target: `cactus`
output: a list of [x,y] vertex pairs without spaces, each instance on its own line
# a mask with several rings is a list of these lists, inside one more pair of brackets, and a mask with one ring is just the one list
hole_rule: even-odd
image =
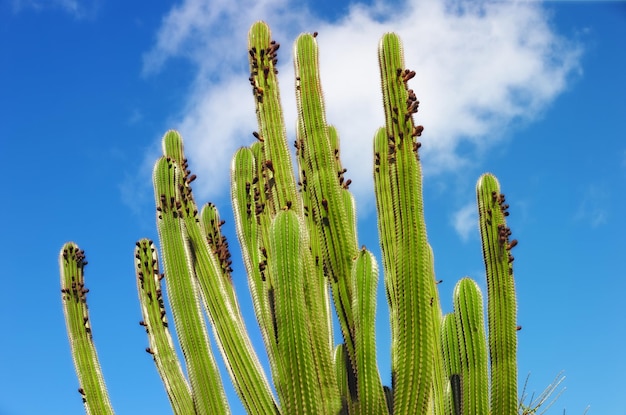
[[[391,386],[383,386],[377,365],[375,330],[376,290],[379,272],[375,256],[357,241],[355,204],[341,162],[338,132],[326,121],[315,34],[300,34],[294,46],[298,116],[295,143],[298,178],[294,174],[281,107],[277,76],[277,52],[279,48],[265,22],[256,22],[249,31],[250,80],[258,123],[255,143],[236,151],[231,164],[231,195],[237,232],[255,312],[269,360],[275,395],[248,336],[232,283],[230,255],[217,208],[209,203],[199,209],[190,186],[195,177],[190,171],[179,132],[169,130],[163,137],[163,154],[155,164],[153,179],[161,259],[153,242],[143,238],[135,246],[136,276],[144,327],[149,337],[147,351],[154,360],[175,414],[229,414],[228,404],[208,337],[208,325],[214,332],[219,352],[243,405],[249,414],[512,414],[528,408],[517,401],[516,307],[511,250],[517,243],[506,224],[507,204],[494,175],[484,174],[477,182],[478,215],[487,279],[487,337],[484,321],[483,298],[477,284],[467,277],[460,280],[454,290],[454,312],[443,315],[434,272],[434,256],[427,237],[423,208],[419,140],[423,127],[413,122],[419,103],[408,83],[416,73],[405,67],[400,39],[394,34],[385,34],[378,46],[385,124],[373,137],[374,180],[384,280],[391,321]],[[60,254],[62,295],[72,352],[87,413],[113,414],[91,337],[83,278],[84,254],[75,243],[67,243]],[[331,310],[336,310],[343,342],[335,346]],[[178,361],[170,330],[175,328],[185,362]],[[164,306],[162,282],[166,285],[172,318]]]

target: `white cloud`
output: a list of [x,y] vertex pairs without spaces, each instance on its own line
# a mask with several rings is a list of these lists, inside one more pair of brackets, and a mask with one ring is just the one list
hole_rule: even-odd
[[472,233],[478,230],[478,218],[475,201],[464,206],[454,213],[452,220],[453,227],[459,235],[463,241],[467,241],[470,237]]
[[370,6],[353,5],[346,16],[329,22],[315,16],[292,0],[230,1],[185,0],[165,17],[156,38],[156,44],[144,57],[144,72],[155,73],[170,59],[182,57],[191,60],[197,70],[188,98],[188,103],[174,128],[181,129],[192,168],[199,174],[195,192],[204,200],[217,197],[227,188],[230,160],[236,147],[252,142],[251,132],[256,129],[252,95],[249,90],[246,48],[248,27],[259,18],[270,23],[274,38],[284,45],[279,52],[282,95],[290,143],[294,139],[295,111],[290,44],[301,31],[319,31],[321,76],[325,95],[328,122],[337,126],[341,138],[343,159],[361,212],[373,206],[372,165],[372,136],[383,120],[376,51],[381,34],[396,31],[403,39],[406,65],[418,73],[410,84],[422,103],[415,121],[424,125],[422,160],[427,174],[459,169],[471,160],[456,151],[460,143],[467,142],[476,154],[482,154],[501,138],[512,121],[533,121],[566,88],[568,78],[578,67],[580,49],[555,33],[541,4],[524,2],[406,1],[403,10],[391,9],[382,2]]

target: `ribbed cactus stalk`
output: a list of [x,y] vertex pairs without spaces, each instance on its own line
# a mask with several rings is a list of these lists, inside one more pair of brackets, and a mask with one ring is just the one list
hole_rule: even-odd
[[[252,346],[233,286],[231,260],[227,242],[220,229],[223,223],[215,206],[209,203],[200,209],[194,199],[191,184],[196,177],[190,171],[179,132],[169,130],[163,138],[163,154],[155,164],[153,178],[161,260],[154,242],[142,238],[135,246],[136,276],[144,328],[148,335],[147,353],[153,357],[175,414],[225,414],[230,412],[207,332],[212,328],[221,357],[245,409],[251,414],[437,414],[512,414],[518,412],[516,357],[516,303],[510,250],[516,245],[505,222],[508,207],[495,176],[484,174],[477,183],[478,212],[487,279],[488,338],[485,330],[482,294],[473,279],[461,278],[454,291],[454,311],[443,315],[434,270],[434,256],[428,241],[424,219],[419,137],[424,129],[413,121],[419,102],[407,84],[416,74],[405,67],[401,43],[396,34],[384,34],[378,49],[385,122],[373,138],[373,167],[383,274],[391,323],[391,385],[383,386],[377,365],[375,332],[376,298],[379,270],[375,256],[357,240],[355,203],[340,158],[339,136],[335,128],[327,123],[318,63],[319,52],[315,34],[303,34],[294,42],[296,97],[298,115],[295,141],[297,169],[293,168],[281,105],[277,74],[278,46],[265,23],[257,22],[249,31],[250,80],[258,123],[254,143],[237,151],[231,163],[231,195],[236,227],[255,312],[269,360],[275,394]],[[73,243],[67,243],[60,254],[63,305],[81,393],[88,414],[112,413],[92,340],[83,281],[84,253]],[[334,344],[332,306],[336,312],[343,342]],[[171,333],[175,329],[185,361],[179,362]],[[166,291],[171,310],[163,305]]]
[[89,289],[85,287],[84,276],[84,268],[87,264],[85,253],[74,242],[68,242],[62,248],[59,257],[61,280],[61,293],[65,318],[70,345],[79,383],[78,391],[84,404],[87,414],[113,414],[112,409],[98,360],[93,340],[86,299]]

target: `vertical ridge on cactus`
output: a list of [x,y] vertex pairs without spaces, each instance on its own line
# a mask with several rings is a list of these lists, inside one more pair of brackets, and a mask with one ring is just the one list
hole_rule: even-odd
[[[251,414],[381,414],[408,415],[513,414],[517,412],[516,305],[511,250],[517,243],[506,224],[508,208],[496,177],[487,173],[478,180],[476,191],[483,254],[487,277],[487,334],[484,321],[483,298],[476,282],[465,277],[455,286],[452,313],[443,314],[435,277],[434,255],[426,233],[419,152],[422,127],[413,121],[420,102],[408,84],[417,73],[405,68],[402,45],[396,33],[384,34],[378,48],[385,125],[376,131],[373,140],[373,171],[383,275],[391,324],[391,386],[383,386],[377,363],[375,325],[379,268],[375,256],[364,246],[358,249],[355,203],[341,161],[339,132],[327,123],[319,67],[316,34],[301,34],[294,43],[297,116],[295,144],[297,167],[294,172],[280,99],[277,64],[279,44],[272,39],[270,28],[263,22],[255,22],[248,33],[249,77],[258,125],[253,143],[236,151],[231,162],[231,198],[237,238],[240,245],[255,314],[272,373],[266,375],[250,339],[232,280],[232,259],[217,207],[209,202],[199,209],[190,186],[196,177],[189,168],[180,133],[170,129],[162,139],[163,156],[156,161],[153,174],[157,229],[164,273],[160,272],[156,244],[145,238],[135,244],[135,270],[144,328],[149,342],[146,352],[152,356],[175,414],[228,414],[230,410],[209,337],[209,326],[227,372],[246,411]],[[66,243],[59,256],[62,298],[70,343],[86,413],[113,414],[91,336],[83,279],[84,253],[72,242]],[[332,301],[343,340],[335,345]],[[184,358],[180,362],[169,330],[174,329]],[[164,294],[171,306],[166,311]]]

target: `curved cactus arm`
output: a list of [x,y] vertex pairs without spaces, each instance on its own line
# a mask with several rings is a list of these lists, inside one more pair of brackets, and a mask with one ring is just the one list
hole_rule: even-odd
[[323,407],[311,345],[311,338],[314,334],[310,332],[308,319],[314,317],[308,315],[305,302],[304,281],[306,268],[303,266],[302,255],[308,248],[303,237],[303,226],[295,212],[287,210],[277,214],[270,229],[269,257],[273,259],[269,265],[275,281],[274,302],[275,300],[276,338],[277,346],[280,352],[280,358],[286,362],[278,367],[285,372],[277,376],[281,384],[279,391],[282,410],[288,414],[324,413],[320,410]]
[[[428,409],[433,386],[434,366],[434,339],[431,304],[435,288],[423,212],[421,170],[417,156],[418,143],[415,139],[421,132],[421,127],[415,127],[412,116],[417,110],[418,102],[411,90],[407,90],[407,82],[415,73],[404,68],[402,46],[396,34],[386,34],[381,40],[378,54],[381,74],[387,138],[386,163],[377,165],[378,171],[374,178],[381,181],[376,186],[379,200],[379,220],[391,220],[393,228],[386,225],[381,226],[381,243],[386,271],[391,274],[386,280],[394,285],[388,289],[390,301],[398,301],[391,309],[397,324],[392,324],[392,377],[394,397],[394,413],[425,413]],[[381,147],[379,132],[376,142],[377,152],[382,159],[384,152]],[[393,219],[388,216],[393,211]]]
[[162,295],[161,280],[164,276],[159,270],[157,251],[152,241],[147,239],[143,239],[137,242],[135,250],[135,259],[138,289],[143,319],[140,323],[145,329],[149,339],[149,346],[146,350],[153,358],[171,403],[174,414],[179,415],[195,414],[194,406],[189,385],[186,379],[176,352],[174,344],[168,328],[168,323]]
[[[195,255],[194,267],[202,291],[202,295],[207,312],[216,336],[216,340],[226,364],[227,369],[244,406],[249,414],[270,414],[279,412],[268,381],[248,335],[245,326],[230,279],[223,276],[215,265],[215,261],[203,240],[203,236],[195,223],[186,221]],[[206,206],[203,210],[203,215],[211,216],[212,206]]]
[[157,226],[162,250],[165,273],[168,277],[166,281],[168,296],[172,311],[177,334],[185,359],[195,407],[198,414],[224,414],[229,412],[218,369],[211,351],[206,327],[200,306],[198,285],[193,272],[193,264],[189,259],[191,255],[189,238],[184,224],[180,188],[183,184],[183,170],[169,157],[162,157],[156,162],[153,178],[157,210]]
[[483,314],[483,302],[480,290],[476,282],[468,278],[463,278],[457,284],[453,293],[454,313],[457,328],[458,342],[458,348],[456,352],[460,357],[463,410],[463,415],[489,414],[489,395],[488,362],[485,330]]
[[281,366],[284,362],[280,357],[280,352],[277,346],[275,297],[273,276],[269,269],[268,249],[269,245],[269,231],[272,220],[269,209],[265,209],[268,194],[264,191],[266,182],[263,167],[259,165],[265,159],[263,142],[256,142],[249,148],[242,148],[236,153],[232,163],[232,198],[238,235],[245,264],[248,271],[248,281],[257,319],[261,330],[267,351],[275,387],[280,397],[282,387],[279,377],[281,373],[285,373]]
[[[247,333],[235,294],[230,275],[229,253],[226,240],[221,235],[219,228],[221,222],[214,206],[210,204],[203,209],[200,221],[190,185],[192,176],[190,171],[186,169],[183,176],[177,183],[178,197],[175,201],[179,210],[178,216],[182,219],[189,249],[187,259],[192,267],[194,279],[198,284],[199,291],[215,334],[216,342],[224,360],[229,374],[246,410],[252,414],[269,414],[279,412],[267,379]],[[171,152],[165,156],[175,157],[179,160],[184,160],[184,154],[182,137],[176,132],[170,132],[164,137],[163,150]]]
[[517,244],[517,240],[510,240],[510,232],[505,219],[508,213],[504,194],[500,194],[500,186],[494,175],[484,173],[477,182],[477,196],[479,219],[483,256],[486,268],[488,302],[487,306],[490,362],[491,366],[491,414],[511,414],[517,412],[517,339],[516,304],[511,249]]
[[86,295],[89,290],[85,287],[84,276],[84,268],[87,263],[84,252],[74,242],[68,242],[62,248],[59,257],[59,261],[61,281],[61,294],[66,324],[73,360],[80,386],[78,390],[82,398],[87,414],[105,415],[114,413],[110,403],[108,394],[93,341],[86,299]]
[[353,306],[356,330],[359,334],[356,338],[357,407],[357,411],[351,412],[366,415],[383,414],[388,414],[385,396],[377,365],[376,354],[375,328],[376,306],[376,296],[378,277],[378,270],[374,256],[363,247],[357,255],[354,262],[352,271],[353,285],[355,289],[353,301]]

